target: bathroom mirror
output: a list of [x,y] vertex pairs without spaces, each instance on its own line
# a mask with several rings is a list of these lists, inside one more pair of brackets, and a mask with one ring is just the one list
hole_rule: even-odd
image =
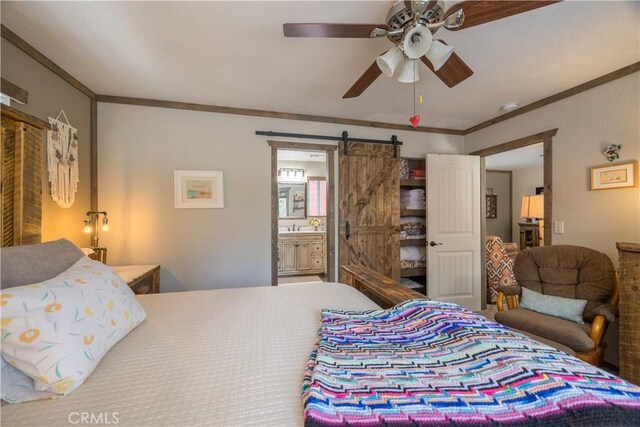
[[306,218],[306,195],[307,183],[296,183],[278,182],[278,203],[279,219],[289,219]]

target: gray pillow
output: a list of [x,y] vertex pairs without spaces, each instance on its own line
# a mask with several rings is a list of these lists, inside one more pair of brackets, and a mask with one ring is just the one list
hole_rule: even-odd
[[583,312],[588,300],[565,298],[549,295],[545,295],[528,289],[523,287],[521,297],[520,308],[527,309],[552,316],[566,319],[577,323],[584,324]]
[[52,278],[65,271],[85,255],[82,250],[67,239],[31,245],[7,247],[0,249],[0,285],[1,289],[38,283]]

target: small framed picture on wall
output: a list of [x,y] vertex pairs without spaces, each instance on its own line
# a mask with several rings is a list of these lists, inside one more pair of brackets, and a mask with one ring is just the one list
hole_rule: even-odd
[[221,171],[174,170],[174,186],[175,208],[224,208],[224,195],[223,172]]
[[591,190],[599,190],[625,188],[630,187],[634,187],[638,185],[638,161],[631,161],[622,163],[604,165],[591,168]]

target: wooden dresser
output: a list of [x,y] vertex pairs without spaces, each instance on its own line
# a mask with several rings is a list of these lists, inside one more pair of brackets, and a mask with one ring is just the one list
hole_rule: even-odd
[[619,312],[620,360],[620,376],[633,383],[640,385],[640,243],[617,242],[619,254],[620,293]]

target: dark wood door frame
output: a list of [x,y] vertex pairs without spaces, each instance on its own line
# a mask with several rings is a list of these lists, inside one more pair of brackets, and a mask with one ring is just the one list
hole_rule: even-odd
[[[545,198],[544,199],[544,245],[552,245],[553,218],[552,214],[553,192],[552,180],[553,174],[553,151],[552,147],[553,137],[557,134],[558,128],[533,135],[507,142],[469,153],[471,155],[477,155],[483,158],[492,155],[540,143],[543,143],[543,181]],[[483,166],[482,170],[483,182],[486,182],[485,169]],[[482,221],[486,223],[484,210]]]
[[333,283],[336,279],[335,262],[335,160],[335,152],[338,147],[337,145],[319,144],[278,141],[266,141],[271,148],[271,286],[277,286],[278,282],[278,225],[277,168],[277,155],[278,149],[292,149],[302,151],[325,151],[327,164],[327,212],[325,234],[327,252],[326,266],[327,280]]

